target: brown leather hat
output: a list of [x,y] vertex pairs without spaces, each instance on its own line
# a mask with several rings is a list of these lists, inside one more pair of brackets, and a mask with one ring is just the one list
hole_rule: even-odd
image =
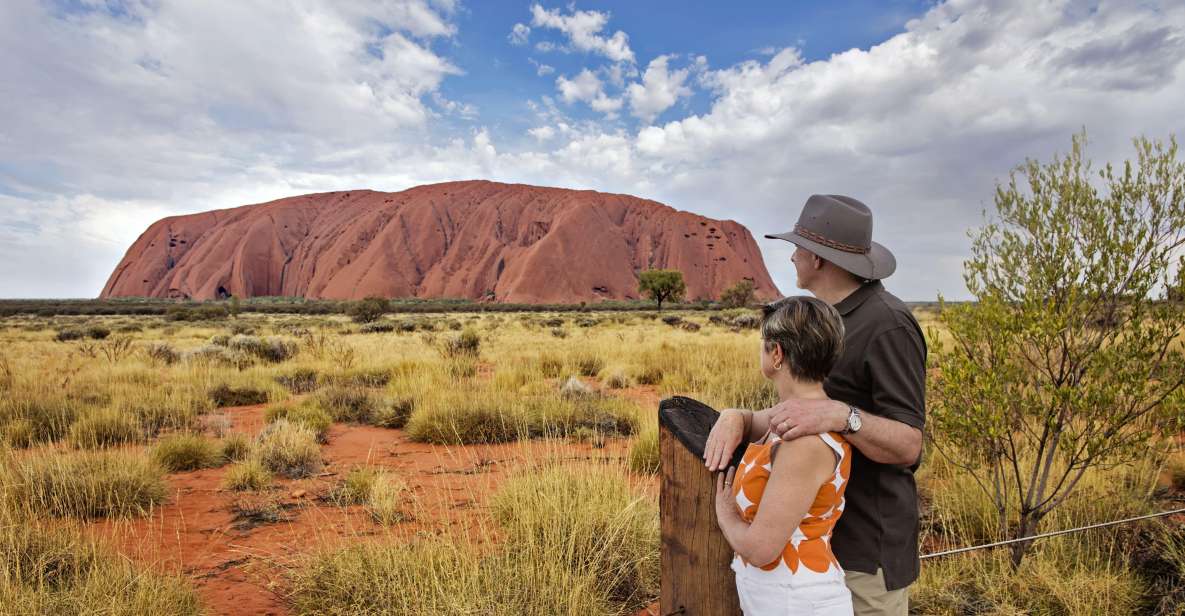
[[853,198],[841,195],[823,195],[815,194],[808,199],[793,230],[778,234],[766,234],[764,237],[789,241],[866,280],[878,280],[888,277],[895,271],[896,263],[895,258],[889,250],[871,239],[873,222],[871,211],[865,204]]

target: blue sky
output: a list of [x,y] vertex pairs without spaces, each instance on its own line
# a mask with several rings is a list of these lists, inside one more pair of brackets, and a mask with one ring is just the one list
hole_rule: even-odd
[[778,288],[794,293],[789,245],[760,236],[790,228],[810,193],[845,193],[868,203],[877,218],[873,237],[895,252],[900,268],[886,284],[906,300],[966,299],[962,276],[968,229],[982,224],[997,183],[1027,157],[1046,159],[1069,148],[1072,133],[1087,129],[1089,155],[1098,163],[1132,158],[1131,138],[1185,135],[1185,6],[1169,0],[989,0],[723,3],[639,2],[480,2],[461,0],[6,0],[0,8],[0,297],[94,297],[127,248],[150,223],[164,217],[330,190],[401,190],[423,183],[477,178],[633,194],[710,217],[735,220],[752,230]]

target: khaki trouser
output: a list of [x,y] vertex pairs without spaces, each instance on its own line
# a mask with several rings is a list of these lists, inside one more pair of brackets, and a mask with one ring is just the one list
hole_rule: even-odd
[[855,616],[908,616],[908,587],[892,591],[886,591],[882,571],[878,568],[876,575],[861,572],[851,571],[845,571],[845,581],[852,595],[852,602]]

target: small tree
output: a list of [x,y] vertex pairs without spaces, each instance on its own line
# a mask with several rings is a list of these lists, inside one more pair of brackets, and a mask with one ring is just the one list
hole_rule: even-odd
[[683,297],[686,289],[681,270],[648,270],[640,273],[639,280],[639,291],[657,302],[660,312],[663,301],[680,301]]
[[[1134,140],[1138,158],[1117,170],[1108,164],[1093,183],[1089,162],[1083,161],[1084,135],[1075,135],[1070,153],[1045,164],[1030,160],[1011,173],[1009,184],[997,187],[995,203],[998,218],[972,234],[972,258],[965,263],[964,280],[977,302],[942,306],[939,320],[950,332],[951,345],[934,344],[938,376],[932,380],[931,441],[941,453],[966,471],[994,501],[1001,536],[1016,538],[1036,533],[1041,520],[1066,500],[1089,469],[1124,463],[1146,454],[1156,437],[1179,432],[1183,426],[1185,358],[1173,342],[1185,328],[1182,306],[1164,299],[1181,293],[1185,266],[1185,164],[1177,160],[1177,144]],[[1031,542],[1020,542],[1012,547],[1012,565],[1018,568]]]
[[356,323],[369,323],[379,319],[390,310],[389,301],[385,298],[372,296],[353,302],[347,307],[346,312]]
[[747,278],[740,281],[732,287],[726,290],[721,294],[720,301],[723,307],[732,308],[746,307],[754,301],[755,293],[755,285],[753,281]]
[[233,317],[237,318],[241,312],[241,305],[238,296],[233,295],[228,299],[230,299],[229,306],[229,314]]

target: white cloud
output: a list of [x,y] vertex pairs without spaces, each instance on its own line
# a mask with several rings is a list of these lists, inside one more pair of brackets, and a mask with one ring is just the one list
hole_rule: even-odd
[[523,23],[515,23],[511,32],[508,36],[508,38],[513,45],[525,45],[528,41],[531,28]]
[[532,58],[528,58],[529,62],[536,67],[536,72],[537,76],[545,76],[555,72],[555,68],[552,66],[538,62]]
[[[537,3],[531,6],[532,26],[555,29],[564,34],[573,48],[580,51],[599,54],[614,62],[635,62],[635,56],[628,43],[628,35],[619,30],[607,37],[600,34],[610,19],[609,13],[605,12],[578,10],[571,8],[571,13],[564,15],[560,9],[547,10]],[[555,47],[544,48],[537,46],[541,51],[548,51]]]
[[[1131,158],[1130,137],[1185,135],[1185,7],[1176,2],[1082,4],[953,0],[935,7],[882,44],[807,62],[796,48],[714,70],[698,56],[677,84],[703,86],[711,102],[699,113],[625,131],[618,122],[568,119],[548,96],[533,104],[527,131],[500,138],[497,118],[481,118],[488,128],[439,134],[436,96],[442,79],[465,79],[432,45],[453,26],[430,28],[430,21],[393,22],[394,41],[336,4],[315,6],[299,19],[279,5],[230,3],[217,20],[170,5],[144,10],[140,21],[93,14],[58,20],[30,1],[0,4],[0,67],[8,94],[0,99],[0,277],[10,295],[94,295],[126,246],[157,217],[327,190],[362,188],[396,190],[431,181],[483,178],[635,194],[714,217],[735,219],[751,229],[781,290],[793,293],[789,244],[760,238],[764,232],[788,230],[810,193],[847,193],[868,203],[876,215],[875,238],[896,252],[900,269],[886,284],[904,298],[965,297],[959,265],[968,248],[963,229],[980,224],[980,209],[990,207],[994,186],[1017,163],[1068,149],[1070,135],[1085,125],[1095,161]],[[613,77],[603,69],[557,79],[558,99],[608,109],[623,102],[605,93]],[[666,67],[665,98],[629,100],[631,112],[661,113],[675,72]],[[646,69],[638,86],[651,95]],[[257,33],[250,23],[274,24]]]
[[550,126],[540,126],[528,130],[528,134],[538,141],[542,142],[551,140],[556,135],[556,130]]
[[656,58],[650,62],[643,76],[642,83],[631,83],[627,90],[633,115],[649,123],[661,113],[675,104],[680,97],[686,97],[692,94],[691,89],[684,84],[690,72],[687,68],[671,71],[667,70],[670,56],[664,55]]

